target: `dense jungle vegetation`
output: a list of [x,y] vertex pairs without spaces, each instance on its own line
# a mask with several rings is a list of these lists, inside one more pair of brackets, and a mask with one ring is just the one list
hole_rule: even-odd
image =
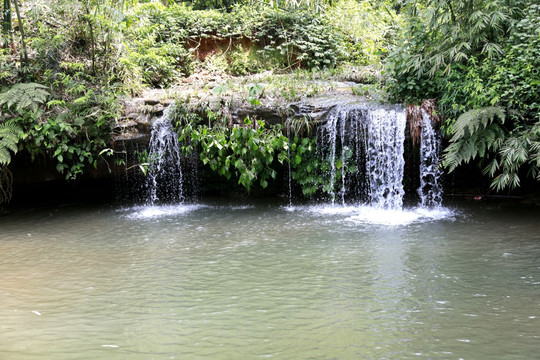
[[[440,122],[449,142],[444,154],[444,166],[450,171],[465,163],[477,162],[497,190],[518,188],[525,179],[540,181],[540,7],[535,0],[431,0],[204,0],[182,1],[122,0],[3,0],[0,65],[0,203],[10,198],[12,175],[8,167],[15,153],[24,153],[33,158],[46,158],[55,163],[57,171],[72,179],[109,157],[114,158],[111,142],[112,130],[122,116],[121,98],[135,96],[150,88],[178,88],[195,74],[220,74],[236,76],[264,73],[270,76],[288,74],[294,79],[312,79],[330,75],[348,78],[350,69],[360,69],[360,80],[371,85],[358,87],[360,93],[375,91],[384,93],[389,100],[426,107]],[[255,186],[266,187],[275,176],[275,164],[290,162],[295,170],[293,176],[307,196],[326,180],[313,170],[324,167],[324,159],[318,159],[314,151],[309,122],[295,118],[291,137],[279,126],[269,126],[259,119],[248,119],[239,127],[232,127],[226,113],[208,109],[205,116],[196,115],[188,101],[178,100],[176,123],[185,153],[199,150],[203,163],[228,179],[232,178],[248,190]],[[246,101],[256,107],[264,92],[260,85],[252,83],[246,86]],[[281,95],[289,100],[303,95],[301,86],[288,85]],[[209,89],[217,95],[227,91],[226,84]],[[354,171],[354,164],[340,167],[340,172]]]

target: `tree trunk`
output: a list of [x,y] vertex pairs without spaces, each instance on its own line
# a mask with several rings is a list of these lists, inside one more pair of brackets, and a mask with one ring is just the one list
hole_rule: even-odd
[[94,26],[92,22],[90,10],[88,3],[85,3],[85,13],[86,11],[85,18],[86,19],[89,29],[90,32],[91,48],[92,74],[95,75],[96,73],[96,62],[95,45]]
[[11,39],[12,28],[11,9],[11,4],[10,0],[4,0],[3,16],[2,27],[2,32],[4,40],[4,48],[8,48],[9,47],[11,43],[10,39]]
[[[19,8],[18,4],[18,0],[14,0],[13,2],[15,9],[18,21],[19,30],[21,35],[21,40],[24,59],[24,63],[28,63],[28,55],[26,46],[26,42],[23,24],[23,21],[21,17]],[[6,0],[4,1],[8,1],[10,0]]]

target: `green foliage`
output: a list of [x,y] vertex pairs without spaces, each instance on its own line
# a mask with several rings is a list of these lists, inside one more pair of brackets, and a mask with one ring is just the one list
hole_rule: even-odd
[[21,130],[13,121],[9,121],[4,123],[0,123],[0,166],[7,165],[11,162],[11,152],[16,153],[18,149],[17,144],[19,140],[19,135]]
[[408,101],[436,97],[441,87],[440,81],[452,70],[453,66],[466,63],[471,56],[475,56],[481,61],[485,59],[495,60],[501,55],[505,36],[512,24],[512,16],[517,9],[517,6],[507,6],[504,0],[476,0],[467,2],[452,0],[437,0],[428,2],[407,1],[408,17],[403,31],[405,35],[391,54],[389,61],[389,69],[395,81],[391,83],[391,89],[395,95]]
[[228,0],[192,0],[190,1],[192,4],[194,9],[200,10],[209,9],[224,9],[229,10],[236,4],[242,3],[244,1]]
[[327,181],[324,175],[327,172],[329,164],[326,160],[319,157],[316,151],[315,138],[302,137],[295,135],[292,139],[290,147],[291,147],[291,167],[293,170],[291,174],[296,183],[300,186],[304,196],[311,196],[317,193],[319,190]]
[[[191,62],[191,58],[189,52],[182,46],[175,44],[164,44],[161,46],[144,46],[141,42],[137,51],[128,51],[128,55],[120,60],[126,74],[130,71],[134,71],[141,76],[144,84],[154,87],[167,87],[176,78],[188,74]],[[147,45],[148,41],[143,42]]]
[[265,67],[259,58],[257,53],[253,48],[248,49],[244,49],[239,43],[227,56],[228,63],[224,70],[229,72],[233,75],[238,76],[245,75],[257,72]]
[[448,0],[439,0],[430,2],[409,2],[407,9],[411,11],[402,40],[390,56],[388,68],[393,78],[389,88],[394,98],[410,102],[418,102],[426,98],[436,98],[446,132],[452,136],[445,154],[444,165],[451,171],[461,164],[477,159],[485,174],[493,178],[492,186],[498,190],[517,187],[521,184],[520,179],[526,176],[537,178],[536,144],[538,140],[536,127],[540,117],[540,104],[538,97],[540,88],[540,32],[540,5],[531,0],[508,2],[500,0],[478,0],[467,2]]
[[15,82],[17,78],[17,68],[16,63],[12,62],[10,56],[8,56],[8,50],[0,48],[0,84],[11,84]]
[[58,65],[64,61],[76,62],[84,65],[86,71],[99,78],[109,74],[117,65],[117,49],[121,44],[123,36],[121,32],[129,26],[125,14],[128,5],[132,5],[136,1],[86,0],[77,0],[73,1],[63,0],[54,1],[50,0],[31,0],[26,12],[29,36],[31,40],[30,44],[35,52],[35,58],[43,68],[58,70]]
[[343,176],[354,174],[358,171],[357,166],[352,159],[353,155],[353,149],[346,147],[343,152],[339,148],[341,156],[335,159],[335,167],[332,182],[332,174],[330,153],[325,153],[316,147],[316,138],[310,137],[305,137],[297,134],[292,137],[290,146],[291,150],[290,161],[292,171],[291,175],[295,182],[299,185],[304,196],[309,197],[318,194],[322,194],[329,195],[338,193],[342,183]]
[[262,47],[261,53],[268,58],[280,59],[283,67],[302,67],[310,69],[317,68],[326,68],[335,66],[341,54],[341,40],[331,22],[307,10],[290,10],[286,11],[276,11],[265,19],[265,21],[254,35]]
[[3,47],[8,48],[11,40],[12,24],[11,1],[12,0],[4,0],[2,15],[2,33],[3,41],[2,43]]
[[16,125],[13,121],[7,121],[9,122],[0,123],[0,204],[7,202],[11,199],[12,193],[12,180],[13,180],[11,171],[7,167],[11,161],[11,152],[16,153],[18,149],[17,145],[21,131],[20,127]]
[[11,109],[5,104],[5,116],[9,118],[23,130],[20,146],[34,157],[46,155],[56,162],[58,171],[65,174],[67,179],[72,179],[83,172],[87,164],[96,167],[100,152],[106,147],[111,131],[111,123],[117,115],[115,97],[105,91],[91,88],[79,75],[73,76],[60,73],[54,75],[50,72],[47,79],[51,84],[54,94],[61,94],[64,98],[56,98],[38,106],[44,95],[32,98],[33,102],[18,100]]
[[483,166],[483,173],[493,178],[492,187],[497,190],[502,190],[508,188],[513,189],[520,186],[524,170],[527,169],[526,175],[540,181],[540,121],[531,126],[509,133],[503,126],[506,116],[504,109],[497,107],[489,107],[466,112],[457,119],[453,128],[453,135],[450,140],[450,144],[445,150],[443,164],[451,172],[458,166],[476,159],[480,159]]
[[[138,48],[135,52],[145,54],[166,44],[174,44],[198,51],[201,46],[203,51],[210,51],[210,59],[215,60],[211,54],[223,55],[228,65],[227,72],[236,75],[242,75],[270,68],[288,69],[292,67],[315,68],[333,67],[342,55],[342,39],[330,19],[303,8],[290,8],[286,10],[265,6],[236,6],[229,12],[222,12],[215,10],[193,10],[184,5],[173,5],[166,7],[153,3],[140,5],[136,10],[133,21],[137,24],[129,29],[128,36]],[[184,60],[173,65],[178,72],[189,73],[183,69],[188,62]],[[219,45],[219,39],[229,40],[226,46]],[[215,49],[208,49],[207,46],[215,46]]]
[[[253,121],[247,117],[242,126],[235,126],[231,128],[226,125],[226,119],[216,117],[216,114],[210,112],[209,116],[214,117],[214,121],[210,120],[210,125],[202,124],[202,119],[184,108],[175,112],[179,135],[184,153],[190,153],[200,148],[200,158],[203,164],[209,166],[211,170],[226,178],[227,180],[234,179],[249,192],[253,186],[257,185],[264,189],[277,175],[275,168],[276,162],[283,164],[287,157],[288,142],[286,137],[282,135],[281,126],[268,127],[263,120]],[[182,108],[181,104],[176,106]]]
[[[443,162],[444,166],[448,168],[450,172],[461,164],[470,162],[478,157],[483,158],[489,153],[496,153],[500,148],[506,136],[506,132],[502,127],[506,118],[504,109],[497,107],[489,107],[469,111],[461,115],[456,121],[453,128],[453,135],[450,141],[450,145],[446,148]],[[489,165],[491,169],[493,165]]]
[[[234,75],[246,75],[267,70],[289,71],[294,68],[313,69],[332,68],[344,60],[366,63],[376,60],[391,36],[390,24],[395,13],[391,8],[387,17],[380,4],[388,2],[307,0],[257,1],[192,1],[195,8],[171,1],[53,0],[27,0],[21,8],[27,34],[30,60],[22,63],[11,49],[0,49],[0,81],[3,87],[0,96],[0,108],[3,118],[11,121],[22,129],[24,134],[18,146],[33,157],[43,156],[53,160],[58,170],[70,178],[76,177],[89,166],[96,166],[99,158],[110,153],[108,149],[112,125],[119,114],[118,96],[127,93],[133,95],[141,93],[144,87],[171,87],[193,71],[196,55],[206,62],[201,68],[223,70]],[[203,135],[203,124],[191,119],[184,124],[194,130],[193,137],[186,137],[185,149],[207,147],[207,165],[216,161],[215,170],[223,169],[225,164],[211,138],[225,136],[230,176],[249,190],[256,184],[264,188],[275,175],[275,167],[287,160],[288,141],[281,132],[281,128],[256,121],[245,123],[238,127],[223,123],[223,117],[207,113],[208,124]],[[313,96],[326,86],[314,81],[322,78],[306,70],[309,84],[302,87],[278,76],[270,87],[261,85],[263,81],[248,79],[238,87],[247,93],[243,98],[253,106],[260,106],[263,97],[282,96],[288,101],[296,101],[302,96]],[[230,93],[225,84],[214,87]],[[22,44],[15,38],[15,48],[20,51]],[[308,158],[308,149],[301,156]],[[375,24],[380,18],[384,25]],[[377,14],[370,17],[372,8]]]
[[44,104],[50,94],[46,89],[48,89],[46,86],[35,83],[19,83],[14,85],[7,91],[0,93],[0,107],[5,105],[9,108],[13,106],[17,112],[18,111],[29,108],[36,111],[39,105]]
[[395,38],[395,34],[401,23],[401,19],[392,8],[385,3],[370,1],[344,0],[334,1],[332,6],[327,9],[325,16],[338,30],[346,40],[342,43],[346,50],[347,59],[355,63],[363,65],[378,63],[382,57],[386,55],[389,47],[393,42]]
[[487,107],[485,108],[471,110],[461,115],[457,120],[453,128],[453,135],[450,141],[452,142],[456,142],[466,137],[470,137],[479,131],[484,130],[493,123],[494,119],[498,119],[502,125],[504,123],[506,116],[504,109],[497,107]]
[[264,88],[259,84],[249,84],[248,87],[248,96],[247,100],[250,105],[253,106],[260,106],[261,104],[260,100],[259,99],[263,96],[264,90]]

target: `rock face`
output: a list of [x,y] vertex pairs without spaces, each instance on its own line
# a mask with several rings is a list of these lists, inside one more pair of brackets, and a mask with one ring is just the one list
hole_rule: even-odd
[[149,96],[138,98],[131,98],[123,100],[124,106],[124,118],[117,122],[116,126],[113,130],[113,142],[125,141],[144,144],[148,144],[150,137],[151,130],[153,122],[162,115],[166,107],[173,103],[173,99],[161,98],[152,93],[153,96]]
[[300,117],[305,117],[316,122],[323,121],[330,110],[340,104],[361,102],[367,100],[351,94],[351,84],[342,82],[340,87],[335,87],[332,91],[324,93],[298,101],[289,102],[279,98],[260,98],[260,104],[252,105],[243,99],[232,97],[226,98],[212,95],[194,96],[188,93],[160,90],[149,91],[138,98],[129,98],[124,100],[124,117],[118,121],[114,130],[113,141],[143,145],[148,144],[153,123],[157,119],[163,115],[164,110],[178,99],[189,100],[192,105],[204,104],[200,111],[200,115],[205,116],[204,111],[207,108],[214,110],[222,109],[229,115],[233,124],[241,124],[246,117],[263,119],[270,124],[284,124],[289,118]]

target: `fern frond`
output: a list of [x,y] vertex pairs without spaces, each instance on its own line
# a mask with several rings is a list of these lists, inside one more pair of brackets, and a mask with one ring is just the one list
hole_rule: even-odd
[[503,173],[496,177],[492,182],[491,186],[497,190],[498,191],[500,191],[506,188],[514,189],[520,186],[520,179],[518,174],[517,173],[509,172],[503,172]]
[[501,157],[501,163],[506,171],[517,172],[520,167],[527,161],[528,157],[528,148],[529,142],[521,137],[510,137],[504,144],[499,153]]
[[532,142],[530,150],[531,152],[531,158],[530,160],[532,164],[539,168],[540,168],[540,141],[534,141],[536,142]]
[[10,163],[11,159],[11,155],[10,151],[16,154],[17,150],[17,144],[19,139],[19,135],[21,130],[16,124],[11,121],[4,123],[0,124],[0,165],[6,165]]
[[454,131],[450,142],[455,142],[464,137],[470,136],[480,129],[484,129],[489,125],[497,118],[499,119],[501,124],[503,124],[506,117],[506,113],[504,109],[500,107],[492,106],[494,107],[485,107],[468,111],[459,116],[454,125],[453,129]]
[[495,155],[503,145],[505,143],[506,135],[503,129],[497,124],[491,124],[482,129],[477,129],[475,133],[456,139],[452,138],[449,145],[445,150],[443,158],[443,165],[451,172],[460,165],[468,163],[477,158],[483,158],[488,157],[490,153]]
[[14,106],[17,111],[24,109],[30,108],[35,111],[39,105],[44,104],[50,94],[46,89],[49,89],[45,86],[37,83],[17,83],[8,90],[0,94],[0,106],[7,105],[8,109]]
[[498,163],[497,159],[493,159],[482,171],[483,174],[488,176],[493,177],[498,170],[499,170],[500,166],[499,161]]

